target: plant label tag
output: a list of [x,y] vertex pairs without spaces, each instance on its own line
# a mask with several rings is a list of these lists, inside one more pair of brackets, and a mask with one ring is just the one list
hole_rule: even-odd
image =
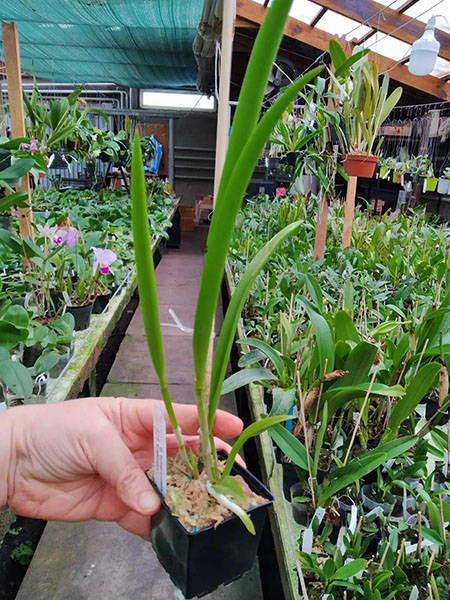
[[350,522],[349,529],[354,536],[355,530],[356,532],[357,522],[358,510],[356,505],[354,503],[351,508],[351,517]]
[[166,424],[163,410],[158,403],[154,403],[153,414],[153,432],[154,454],[154,481],[164,498],[166,494],[167,480],[167,456],[166,433]]
[[311,527],[308,527],[304,532],[302,543],[302,552],[306,553],[307,554],[311,554],[312,550],[313,538],[313,531]]
[[65,303],[70,306],[71,304],[71,302],[69,294],[65,291],[62,292],[63,298]]
[[447,450],[447,452],[445,452],[444,459],[443,468],[442,470],[444,477],[448,478],[449,457],[449,453],[450,454]]

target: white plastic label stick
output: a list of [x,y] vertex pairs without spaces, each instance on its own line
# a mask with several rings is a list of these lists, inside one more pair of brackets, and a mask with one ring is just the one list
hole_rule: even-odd
[[167,457],[166,434],[166,425],[163,410],[159,404],[155,403],[153,410],[153,422],[154,462],[154,481],[164,498],[166,494],[167,478]]

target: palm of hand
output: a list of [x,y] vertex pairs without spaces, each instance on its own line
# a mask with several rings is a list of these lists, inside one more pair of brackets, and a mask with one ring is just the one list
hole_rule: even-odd
[[[69,401],[61,405],[20,407],[9,411],[19,418],[12,420],[13,452],[8,485],[8,505],[19,514],[35,518],[68,521],[81,521],[91,519],[115,521],[128,530],[148,538],[150,531],[150,515],[159,509],[159,500],[144,473],[153,464],[153,401],[103,398]],[[199,425],[194,406],[179,406],[176,413],[184,433],[195,434]],[[222,427],[216,425],[217,433],[230,436],[240,432],[241,422],[235,417],[222,412]],[[168,455],[173,454],[178,450],[173,435],[167,435]],[[185,438],[194,451],[198,446],[198,437]]]

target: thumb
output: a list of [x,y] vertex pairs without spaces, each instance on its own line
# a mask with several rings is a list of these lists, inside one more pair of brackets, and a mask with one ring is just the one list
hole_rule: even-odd
[[159,497],[152,487],[149,480],[116,430],[112,425],[108,425],[107,429],[102,431],[101,435],[96,434],[94,438],[89,443],[89,452],[91,464],[104,481],[112,486],[121,501],[134,511],[146,515],[154,514],[159,510],[160,504]]

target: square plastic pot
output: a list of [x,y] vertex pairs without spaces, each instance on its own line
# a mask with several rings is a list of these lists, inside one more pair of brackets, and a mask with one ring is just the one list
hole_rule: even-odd
[[[250,534],[240,520],[234,515],[225,520],[216,528],[212,525],[197,532],[188,532],[169,509],[156,486],[154,487],[161,499],[162,506],[159,512],[151,517],[152,535],[152,544],[160,562],[169,575],[175,586],[179,588],[187,599],[200,597],[213,591],[222,585],[237,579],[252,568],[257,552],[268,509],[274,500],[273,495],[255,476],[235,462],[231,474],[242,476],[253,492],[265,498],[267,502],[248,511],[254,525],[256,534]],[[226,459],[227,454],[219,450],[218,455],[221,460]]]

